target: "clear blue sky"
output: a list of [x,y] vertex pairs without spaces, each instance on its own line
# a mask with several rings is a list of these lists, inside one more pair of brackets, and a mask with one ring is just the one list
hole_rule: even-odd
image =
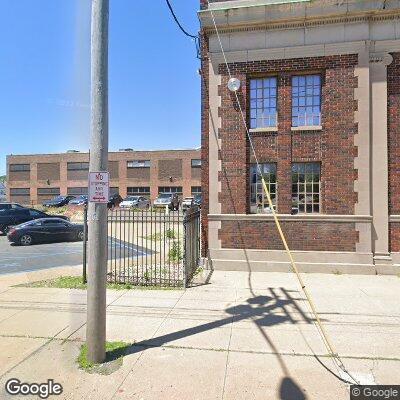
[[[65,151],[69,149],[88,150],[90,111],[90,0],[1,0],[0,51],[0,175],[5,173],[5,154],[49,153]],[[110,122],[110,150],[128,147],[139,149],[183,148],[200,146],[200,79],[196,72],[199,66],[193,42],[181,33],[170,16],[164,0],[110,0],[109,102]],[[200,0],[171,0],[175,10],[183,25],[188,31],[197,33],[199,24],[196,13]]]

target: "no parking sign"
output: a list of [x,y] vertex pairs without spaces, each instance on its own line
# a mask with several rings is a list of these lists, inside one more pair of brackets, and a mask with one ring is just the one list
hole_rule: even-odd
[[96,203],[108,203],[109,195],[109,172],[89,172],[89,202]]

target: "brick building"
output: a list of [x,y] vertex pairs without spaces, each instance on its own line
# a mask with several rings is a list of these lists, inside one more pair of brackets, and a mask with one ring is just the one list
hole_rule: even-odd
[[[148,196],[153,201],[160,192],[175,192],[184,196],[189,196],[193,193],[201,192],[201,157],[200,150],[190,149],[186,150],[130,151],[109,152],[110,193],[119,193],[122,197],[138,194]],[[23,155],[7,155],[7,195],[10,200],[25,204],[36,204],[58,195],[76,195],[87,194],[87,184],[89,165],[89,153],[68,152],[59,154]]]
[[286,1],[260,0],[201,0],[200,10],[202,49],[202,126],[203,248],[216,269],[288,270],[289,264],[261,188],[261,182],[235,95],[227,89],[229,76],[214,25],[213,16],[218,29],[231,75],[240,80],[239,99],[261,168],[266,179],[290,247],[301,271],[336,271],[360,273],[394,273],[399,271],[400,255],[400,4],[398,0],[375,1],[343,0]]

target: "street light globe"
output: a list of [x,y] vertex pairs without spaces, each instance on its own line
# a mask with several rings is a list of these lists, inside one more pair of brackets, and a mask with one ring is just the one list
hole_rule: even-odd
[[230,78],[227,85],[228,89],[232,92],[237,92],[240,88],[241,83],[239,79],[235,78]]

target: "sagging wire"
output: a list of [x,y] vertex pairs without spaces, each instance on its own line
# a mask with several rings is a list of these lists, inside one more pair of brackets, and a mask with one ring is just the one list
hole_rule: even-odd
[[[247,125],[245,116],[236,90],[234,91],[237,104],[241,114],[242,119],[250,145],[251,150],[257,166],[257,170],[262,180],[262,186],[267,198],[268,204],[271,210],[275,224],[289,259],[292,269],[296,276],[317,324],[317,331],[318,331],[331,359],[336,367],[344,372],[353,381],[352,383],[345,379],[340,379],[349,384],[354,384],[359,385],[359,382],[349,373],[337,352],[333,348],[323,324],[315,307],[311,297],[301,276],[288,245],[272,202],[269,191],[260,166],[252,139]],[[212,9],[208,9],[210,13],[226,67],[230,80],[232,77],[230,69],[222,43],[218,29]]]
[[166,0],[167,7],[168,7],[172,16],[179,28],[185,36],[189,37],[190,38],[194,41],[196,48],[196,57],[201,60],[200,47],[200,40],[198,35],[194,35],[185,30],[185,29],[182,25],[177,17],[169,0]]

